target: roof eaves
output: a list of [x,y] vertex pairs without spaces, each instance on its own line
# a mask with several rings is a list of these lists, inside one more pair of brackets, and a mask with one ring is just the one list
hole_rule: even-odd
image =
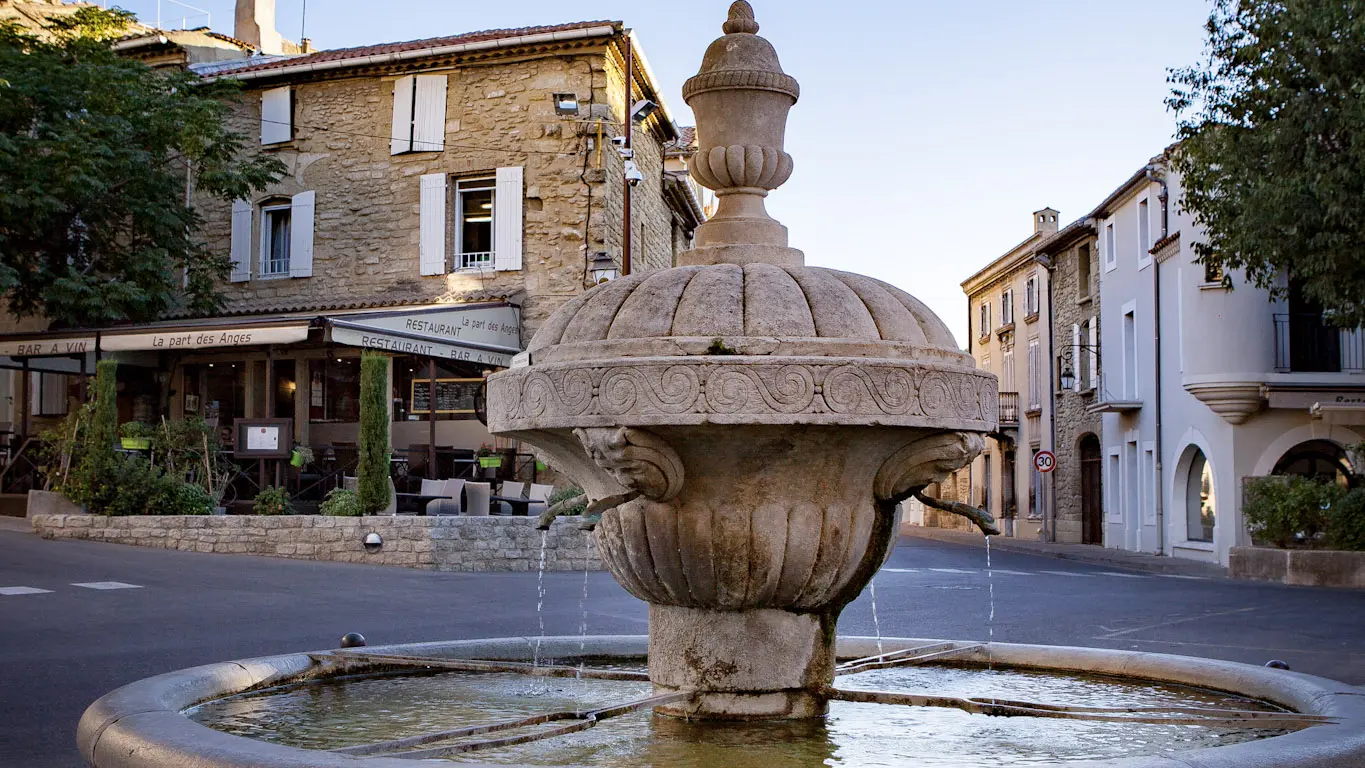
[[1016,266],[1013,262],[1017,261],[1022,263],[1036,251],[1036,247],[1030,248],[1030,244],[1042,239],[1042,233],[1035,232],[1023,241],[972,275],[960,284],[966,293],[972,293],[970,286],[975,286],[982,282],[993,279],[999,273],[1010,271]]

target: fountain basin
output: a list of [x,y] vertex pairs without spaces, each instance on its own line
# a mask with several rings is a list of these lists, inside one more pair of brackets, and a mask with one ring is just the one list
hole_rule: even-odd
[[[300,653],[207,665],[154,677],[120,688],[92,704],[78,726],[78,742],[83,756],[94,768],[204,768],[399,767],[423,763],[409,759],[353,756],[298,748],[223,733],[192,721],[184,712],[190,707],[243,692],[337,675],[383,672],[385,664],[359,661],[342,666],[321,663],[310,654]],[[996,643],[981,647],[959,660],[985,662],[987,654],[997,668],[1081,673],[1171,683],[1232,693],[1273,703],[1302,714],[1332,716],[1335,724],[1318,725],[1283,736],[1166,756],[1134,757],[1103,761],[1064,763],[1069,766],[1141,768],[1297,766],[1365,766],[1365,697],[1361,690],[1319,677],[1228,662],[1125,651]],[[524,660],[529,656],[528,638],[502,638],[353,649],[360,655],[420,655],[425,657]],[[645,636],[546,637],[541,646],[542,655],[565,659],[583,655],[598,659],[641,659],[649,649]],[[839,659],[857,658],[877,653],[876,641],[869,638],[840,638],[836,646]],[[882,638],[886,649],[920,646],[937,641],[904,638]],[[1025,731],[1028,722],[1001,718],[991,720]]]

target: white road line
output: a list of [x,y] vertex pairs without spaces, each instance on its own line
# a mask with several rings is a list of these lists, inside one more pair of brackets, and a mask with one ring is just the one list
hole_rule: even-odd
[[1207,580],[1206,577],[1202,577],[1176,574],[1153,574],[1156,576],[1163,578],[1168,578],[1190,580]]
[[1137,574],[1133,574],[1114,572],[1095,572],[1095,575],[1118,577],[1125,578],[1135,578],[1137,579],[1146,578],[1145,576]]
[[114,581],[100,581],[102,582],[73,583],[72,586],[98,590],[138,589],[142,587],[138,585]]
[[1001,574],[1015,576],[1031,576],[1035,574],[1031,572],[1026,572],[996,568],[990,570],[994,574]]
[[882,568],[881,572],[900,573],[918,573],[922,569],[914,568]]
[[0,596],[12,596],[36,594],[51,593],[51,590],[22,586],[14,586],[10,587],[0,587]]
[[929,568],[928,570],[941,573],[962,574],[972,574],[979,572],[975,570],[969,570],[950,568]]
[[1040,572],[1042,573],[1059,576],[1076,577],[1088,578],[1093,574],[1087,573],[1083,573],[1049,570],[1045,570]]
[[1150,624],[1112,632],[1103,635],[1098,639],[1111,639],[1115,637],[1156,628],[1164,627],[1211,618],[1256,611],[1259,607],[1249,607],[1209,613],[1201,615]]

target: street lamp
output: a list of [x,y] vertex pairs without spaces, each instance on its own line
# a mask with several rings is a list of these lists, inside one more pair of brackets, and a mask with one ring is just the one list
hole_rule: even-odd
[[1083,350],[1093,355],[1096,367],[1100,359],[1099,347],[1082,344],[1073,344],[1062,348],[1059,358],[1060,367],[1059,382],[1063,390],[1072,390],[1076,383],[1076,377],[1073,364],[1075,354],[1077,350]]
[[611,281],[618,276],[617,266],[610,254],[604,251],[598,251],[589,266],[593,284],[596,285]]

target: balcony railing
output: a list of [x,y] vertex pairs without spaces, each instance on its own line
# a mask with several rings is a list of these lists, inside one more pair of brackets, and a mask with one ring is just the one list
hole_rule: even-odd
[[1020,413],[1018,392],[999,392],[999,426],[1002,428],[1019,426]]
[[493,266],[495,258],[495,252],[469,252],[456,255],[456,262],[459,269],[485,269]]
[[1312,313],[1274,314],[1275,370],[1280,373],[1303,372],[1365,372],[1365,331],[1359,328],[1338,328],[1327,323],[1320,314]]

